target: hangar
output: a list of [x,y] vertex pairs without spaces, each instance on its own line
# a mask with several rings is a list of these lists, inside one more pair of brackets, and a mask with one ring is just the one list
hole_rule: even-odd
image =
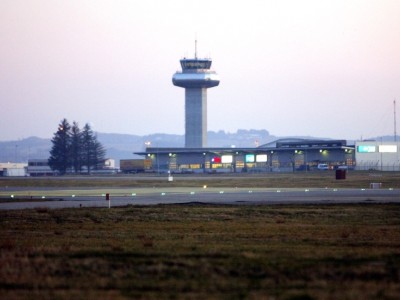
[[168,172],[175,173],[227,173],[250,172],[273,172],[306,171],[316,169],[319,164],[327,164],[331,170],[341,166],[351,169],[355,167],[355,160],[354,145],[347,145],[346,140],[319,140],[297,139],[281,139],[276,141],[253,148],[169,148],[148,147],[145,152],[138,152],[134,154],[140,155],[144,158],[151,161],[151,171],[162,173]]

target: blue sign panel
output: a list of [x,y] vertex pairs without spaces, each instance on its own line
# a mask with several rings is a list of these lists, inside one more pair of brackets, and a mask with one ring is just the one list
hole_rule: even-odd
[[376,146],[372,145],[361,145],[357,147],[357,152],[362,153],[372,153],[376,152]]

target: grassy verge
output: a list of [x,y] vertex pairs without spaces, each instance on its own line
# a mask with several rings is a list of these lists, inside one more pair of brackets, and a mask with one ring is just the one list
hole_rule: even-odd
[[366,205],[287,206],[240,206],[184,205],[98,209],[89,208],[56,210],[42,209],[19,211],[0,211],[0,299],[26,298],[59,299],[127,299],[131,298],[160,299],[170,298],[283,299],[399,299],[400,292],[400,206],[392,204],[370,204]]
[[384,188],[400,188],[400,172],[369,172],[349,171],[345,180],[336,180],[334,171],[327,171],[325,172],[306,172],[284,173],[242,174],[229,174],[207,175],[192,176],[184,175],[174,175],[174,179],[171,183],[167,179],[167,175],[156,176],[156,175],[143,177],[142,175],[98,177],[82,176],[35,178],[0,178],[0,189],[5,189],[13,187],[24,187],[47,188],[51,187],[64,188],[76,188],[113,187],[117,188],[134,187],[194,187],[204,185],[211,187],[236,187],[255,188],[259,187],[266,188],[332,188],[368,188],[371,182],[380,182]]

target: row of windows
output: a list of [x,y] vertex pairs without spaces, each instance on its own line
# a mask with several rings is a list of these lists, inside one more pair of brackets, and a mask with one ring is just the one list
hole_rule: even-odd
[[47,160],[46,162],[28,162],[28,166],[48,166]]
[[183,70],[188,69],[210,69],[211,65],[211,60],[203,60],[193,59],[189,60],[185,59],[183,60],[181,60],[181,66]]

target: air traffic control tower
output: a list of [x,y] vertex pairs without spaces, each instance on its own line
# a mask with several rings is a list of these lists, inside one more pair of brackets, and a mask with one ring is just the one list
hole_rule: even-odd
[[197,58],[197,48],[193,59],[181,59],[180,62],[182,68],[182,72],[177,72],[173,75],[172,82],[176,86],[185,88],[185,148],[201,148],[207,146],[207,89],[213,87],[218,86],[220,81],[216,72],[210,70],[212,62],[212,60],[208,58],[204,59]]

